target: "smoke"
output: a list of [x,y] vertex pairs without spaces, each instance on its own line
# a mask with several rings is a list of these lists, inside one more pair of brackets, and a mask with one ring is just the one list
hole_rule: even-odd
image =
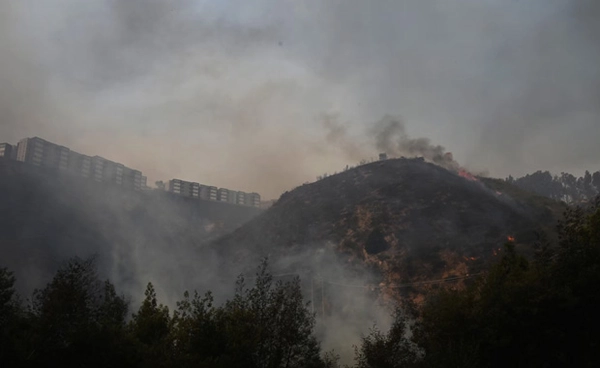
[[422,157],[430,161],[450,170],[457,170],[459,167],[458,163],[454,160],[452,154],[447,152],[443,146],[432,144],[429,138],[411,138],[406,132],[404,123],[400,119],[388,115],[383,118],[374,125],[370,133],[374,139],[376,148],[380,151],[395,157],[405,156],[412,157]]
[[[283,252],[279,249],[271,249],[270,268],[277,280],[284,280],[291,275],[299,276],[303,287],[304,297],[316,317],[317,323],[315,333],[324,352],[333,350],[340,356],[341,364],[351,364],[354,356],[354,346],[359,346],[364,335],[375,325],[382,330],[387,330],[391,325],[394,306],[384,302],[376,287],[381,281],[364,267],[350,266],[346,260],[335,251],[335,245],[331,243],[305,244],[299,249]],[[256,255],[245,258],[243,263],[229,265],[241,270],[246,266],[246,271],[253,270],[257,259]]]
[[[152,182],[178,177],[223,187],[258,192],[268,199],[323,172],[331,172],[373,154],[360,136],[379,116],[402,115],[414,135],[441,142],[471,169],[488,169],[493,176],[517,175],[536,170],[574,171],[599,165],[598,131],[599,33],[597,22],[599,7],[594,0],[513,2],[416,0],[364,2],[356,0],[300,3],[287,1],[261,0],[249,4],[234,0],[218,2],[138,0],[124,2],[109,0],[91,2],[56,0],[43,2],[7,0],[0,3],[0,80],[0,140],[12,142],[27,136],[40,136],[90,155],[98,154],[144,171]],[[335,116],[335,127],[343,126],[344,132],[324,126],[322,116]],[[413,140],[415,151],[430,143]]]
[[[89,155],[100,155],[143,171],[150,183],[175,177],[238,190],[255,191],[269,199],[324,172],[331,172],[383,151],[393,156],[421,156],[446,168],[457,169],[457,160],[472,169],[489,169],[492,176],[518,175],[540,169],[575,171],[600,165],[600,87],[600,2],[593,0],[539,0],[512,2],[498,0],[292,1],[97,0],[92,2],[75,0],[3,0],[0,9],[0,141],[14,142],[24,137],[39,136]],[[228,286],[211,276],[219,259],[212,253],[196,264],[182,235],[172,245],[142,235],[157,224],[121,214],[110,222],[90,209],[88,215],[107,226],[118,224],[123,233],[108,251],[113,267],[108,273],[133,291],[152,280],[168,301],[175,300],[190,278],[202,288],[206,280],[213,290],[225,290]],[[152,210],[164,215],[164,226],[174,234],[186,234],[186,215],[157,204]],[[370,311],[368,299],[353,300],[351,292],[339,303]],[[345,284],[359,284],[365,280],[335,273],[328,276]],[[358,331],[343,318],[337,326]],[[375,318],[356,318],[363,325]],[[213,226],[196,218],[199,227]],[[123,274],[125,264],[133,267]]]

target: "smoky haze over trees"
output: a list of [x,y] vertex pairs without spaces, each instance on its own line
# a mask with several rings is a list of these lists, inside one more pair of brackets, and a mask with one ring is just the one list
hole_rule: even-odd
[[[451,171],[462,167],[496,177],[519,176],[509,181],[527,190],[572,203],[587,201],[597,193],[600,161],[600,67],[600,2],[593,0],[504,0],[294,1],[97,0],[5,0],[0,2],[0,142],[14,143],[24,137],[39,136],[86,154],[97,154],[145,172],[150,183],[176,178],[261,193],[266,200],[324,173],[388,152],[392,156],[421,156]],[[88,197],[85,190],[69,192],[56,181],[43,188],[2,179],[0,186],[13,185],[20,200],[0,192],[0,199],[15,209],[12,214],[0,205],[0,215],[8,218],[0,235],[3,260],[31,262],[30,268],[0,271],[0,354],[4,361],[37,365],[65,356],[65,364],[81,365],[81,358],[98,365],[235,366],[250,360],[256,366],[332,366],[335,359],[321,355],[333,346],[352,351],[352,340],[357,341],[356,366],[442,366],[450,360],[457,366],[513,365],[520,354],[534,365],[568,364],[564,357],[574,355],[579,366],[596,366],[598,341],[590,328],[597,317],[598,211],[569,213],[558,243],[539,247],[537,259],[525,259],[509,246],[500,262],[465,290],[434,295],[414,316],[399,313],[391,330],[373,298],[332,286],[329,297],[344,307],[324,323],[315,322],[299,291],[298,281],[278,286],[263,273],[254,289],[228,289],[234,269],[223,269],[223,256],[204,247],[224,227],[180,203],[111,193]],[[317,236],[310,251],[279,258],[275,266],[286,267],[319,261],[329,266],[309,269],[307,283],[320,277],[323,295],[327,278],[364,289],[365,277],[353,275],[337,257],[340,249]],[[355,220],[334,230],[351,234],[361,222],[366,242],[350,243],[357,255],[386,255],[389,240],[403,246],[404,238],[386,238],[385,226],[368,227],[382,220],[362,210]],[[440,214],[437,224],[431,222],[430,196],[414,206],[423,215],[411,217],[407,229],[436,225],[428,234],[448,234],[457,229]],[[314,214],[298,211],[299,226],[283,234],[298,248],[319,231]],[[41,271],[41,256],[56,255],[54,266],[74,253],[84,258],[101,249],[97,271],[89,261],[73,261],[54,275]],[[483,185],[511,188],[506,182],[470,182],[491,196],[487,203],[511,202],[510,194],[496,193]],[[456,232],[452,244],[463,245],[462,237],[494,230],[496,238],[507,238],[503,227],[486,224],[473,232]],[[20,282],[44,283],[49,282],[24,303],[14,293]],[[461,211],[451,220],[468,228],[475,213],[449,202],[447,207]],[[395,181],[380,194],[414,197]],[[189,284],[214,294],[180,296]],[[443,260],[436,256],[430,260],[436,272],[445,272]],[[383,328],[357,339],[374,320]],[[334,205],[314,213],[341,216]],[[540,204],[553,219],[552,205],[527,197]],[[235,267],[256,267],[245,257]],[[510,330],[528,326],[527,332],[516,335]],[[443,204],[445,192],[440,190],[434,199]],[[409,186],[421,191],[423,183],[411,181]],[[321,296],[322,315],[326,316],[326,298]],[[291,228],[284,215],[275,219]],[[461,272],[470,268],[460,258]],[[260,340],[253,337],[258,324]]]
[[547,171],[539,171],[516,179],[511,176],[506,181],[523,189],[557,200],[575,204],[589,201],[596,197],[600,192],[600,171],[591,174],[587,169],[582,177],[577,177],[568,173],[561,173],[561,176],[553,175]]
[[[359,152],[364,159],[378,155],[372,141],[363,137],[383,115],[402,116],[412,136],[429,138],[453,152],[457,161],[473,170],[488,170],[494,176],[522,175],[541,169],[582,175],[584,169],[598,170],[598,91],[600,54],[598,24],[599,5],[593,0],[537,0],[524,2],[437,0],[302,2],[261,0],[250,3],[237,0],[214,2],[140,0],[80,2],[75,0],[38,2],[7,0],[0,5],[0,77],[4,81],[0,95],[0,136],[7,142],[35,134],[85,153],[98,153],[148,173],[150,182],[178,177],[232,187],[239,183],[270,198],[317,175],[355,162]],[[334,116],[349,140],[332,139],[322,116]]]
[[[265,261],[259,266],[254,282],[247,283],[242,275],[236,281],[234,296],[220,305],[215,303],[212,294],[185,293],[173,311],[161,304],[152,284],[147,284],[144,301],[128,319],[131,307],[108,280],[104,282],[97,276],[93,259],[84,260],[74,259],[65,264],[45,287],[35,292],[27,308],[14,291],[14,278],[10,271],[0,267],[0,361],[10,366],[36,366],[51,361],[60,361],[63,366],[101,366],[266,367],[337,367],[339,360],[334,353],[323,354],[314,334],[315,318],[302,296],[299,277],[287,282],[275,282]],[[568,210],[559,225],[560,241],[556,243],[542,241],[537,244],[535,257],[529,260],[517,253],[514,243],[507,243],[500,259],[476,281],[462,290],[442,290],[431,294],[419,308],[411,304],[396,312],[391,328],[382,332],[376,325],[355,348],[354,368],[401,367],[503,367],[520,365],[552,367],[560,366],[596,367],[600,361],[597,332],[599,299],[596,291],[600,276],[600,197],[590,207]]]

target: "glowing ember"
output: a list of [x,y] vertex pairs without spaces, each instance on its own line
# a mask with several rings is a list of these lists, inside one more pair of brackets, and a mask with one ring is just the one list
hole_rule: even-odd
[[470,181],[479,181],[476,177],[464,169],[462,168],[458,170],[458,175]]
[[509,242],[515,242],[515,237],[511,236],[508,236],[507,239]]

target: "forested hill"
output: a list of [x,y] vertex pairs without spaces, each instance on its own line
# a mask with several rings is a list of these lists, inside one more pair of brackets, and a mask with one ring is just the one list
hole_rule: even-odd
[[588,202],[600,194],[600,171],[594,172],[593,174],[588,171],[580,178],[568,173],[561,173],[561,175],[553,175],[548,171],[538,171],[516,179],[510,176],[506,181],[530,192],[550,198],[572,204],[578,204]]
[[121,289],[133,295],[138,295],[148,281],[160,278],[157,288],[180,293],[187,281],[193,281],[196,276],[209,271],[202,265],[207,256],[198,251],[204,242],[234,229],[260,213],[261,209],[184,198],[158,191],[136,192],[67,175],[42,171],[19,163],[0,160],[0,266],[8,267],[16,273],[19,288],[27,291],[48,281],[63,261],[73,256],[86,257],[97,254],[101,274],[112,279]]
[[334,250],[351,264],[376,270],[387,284],[393,284],[463,275],[482,269],[509,237],[515,237],[518,244],[532,244],[535,240],[537,231],[552,232],[556,221],[565,209],[564,205],[552,200],[529,193],[501,180],[467,178],[419,159],[394,159],[367,164],[298,188],[285,194],[268,210],[232,233],[216,241],[213,245],[227,259],[247,262],[250,258],[268,255],[275,258],[299,252],[310,252],[325,247]]

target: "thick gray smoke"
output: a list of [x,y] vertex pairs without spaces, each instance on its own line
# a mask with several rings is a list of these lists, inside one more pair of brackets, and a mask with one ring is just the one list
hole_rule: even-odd
[[[0,112],[0,140],[14,142],[21,137],[38,135],[88,154],[98,154],[143,170],[152,182],[177,177],[240,190],[257,191],[270,198],[315,176],[377,154],[368,149],[360,135],[381,115],[402,115],[413,134],[442,144],[470,169],[488,168],[494,176],[518,175],[540,169],[559,171],[595,170],[600,165],[598,87],[600,83],[599,8],[597,0],[538,0],[515,2],[496,0],[307,1],[256,0],[251,3],[235,0],[214,2],[141,0],[84,2],[75,0],[7,0],[0,2]],[[322,116],[335,116],[335,121],[356,144],[339,138],[330,127],[323,132]]]
[[[544,168],[557,172],[600,169],[600,21],[600,3],[596,0],[541,0],[519,1],[491,0],[402,0],[286,1],[96,0],[0,0],[0,142],[15,142],[22,137],[39,136],[86,154],[99,155],[139,169],[149,176],[149,183],[175,177],[233,189],[260,192],[264,198],[274,198],[292,187],[384,151],[395,156],[421,156],[449,168],[456,166],[454,158],[471,169],[488,168],[493,176],[519,175]],[[171,301],[184,290],[186,275],[169,276],[169,272],[198,268],[200,277],[210,281],[212,255],[196,265],[191,262],[182,243],[174,256],[159,243],[143,243],[133,230],[143,233],[154,226],[131,217],[119,218],[126,234],[110,253],[115,260],[131,259],[134,288],[149,280],[165,280],[157,289]],[[402,121],[391,117],[402,116],[413,136],[430,138],[410,138]],[[445,156],[445,148],[430,142],[441,142],[455,157]],[[174,234],[184,230],[167,221]],[[372,121],[391,113],[377,124]]]
[[404,156],[411,157],[422,157],[432,162],[451,170],[457,170],[459,167],[458,163],[454,160],[452,154],[447,152],[443,146],[432,144],[429,138],[411,138],[406,132],[404,123],[400,119],[388,115],[383,118],[373,126],[371,133],[375,141],[376,148],[381,152],[396,157]]

